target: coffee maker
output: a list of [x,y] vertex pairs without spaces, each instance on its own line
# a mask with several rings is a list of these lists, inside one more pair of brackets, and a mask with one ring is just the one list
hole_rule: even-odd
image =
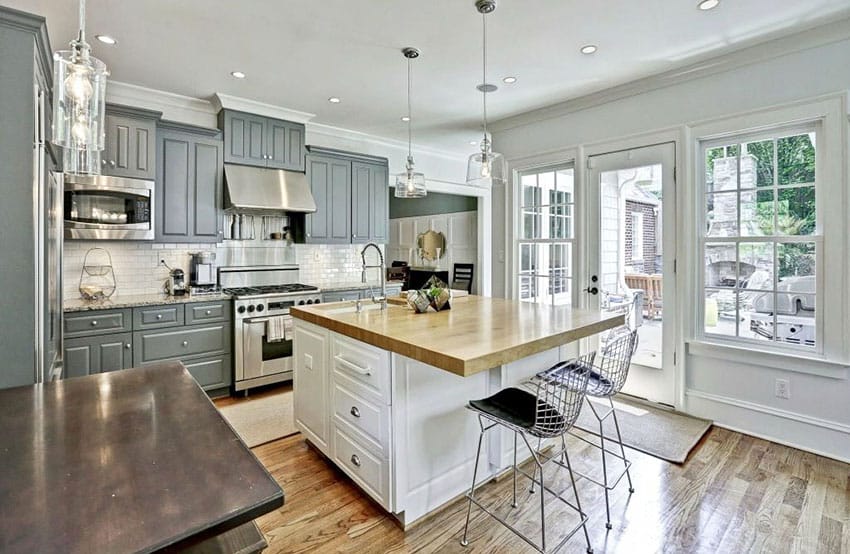
[[216,264],[215,262],[216,256],[215,252],[201,251],[203,252],[191,253],[190,280],[190,284],[193,292],[209,292],[217,290],[217,285]]
[[183,270],[178,268],[170,269],[169,279],[167,285],[168,293],[172,296],[181,296],[186,294],[187,290],[185,282],[185,278]]

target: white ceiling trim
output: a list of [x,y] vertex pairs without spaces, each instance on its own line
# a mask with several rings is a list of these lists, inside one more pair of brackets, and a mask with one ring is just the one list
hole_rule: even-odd
[[[313,122],[309,122],[305,125],[312,136],[309,142],[315,142],[312,138],[319,134],[338,139],[345,139],[357,142],[404,151],[406,156],[408,148],[408,143],[404,141],[382,137],[361,132]],[[454,161],[467,160],[468,156],[461,152],[453,152],[425,146],[413,145],[413,155],[420,153]]]
[[222,109],[228,109],[299,123],[306,123],[315,117],[316,114],[295,110],[253,100],[219,93],[215,93],[211,100],[212,105],[217,113]]
[[498,132],[564,116],[569,114],[659,89],[784,56],[792,53],[822,46],[850,38],[850,17],[830,23],[709,58],[699,62],[609,88],[593,93],[496,121],[489,125],[494,131]]
[[163,112],[163,119],[182,122],[205,127],[215,128],[217,124],[216,111],[209,101],[182,95],[117,81],[109,80],[107,86],[107,102],[117,104],[150,109]]

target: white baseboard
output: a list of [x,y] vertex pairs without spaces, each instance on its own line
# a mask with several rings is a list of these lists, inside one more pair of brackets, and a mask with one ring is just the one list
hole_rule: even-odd
[[787,411],[730,397],[689,389],[686,393],[686,413],[712,420],[717,426],[844,462],[850,463],[850,425]]

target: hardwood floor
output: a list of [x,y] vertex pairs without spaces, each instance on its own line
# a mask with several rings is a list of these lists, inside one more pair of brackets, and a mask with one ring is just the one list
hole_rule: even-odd
[[[850,552],[850,465],[730,431],[714,427],[682,467],[629,450],[636,493],[629,495],[625,482],[611,493],[613,530],[606,532],[604,497],[600,488],[580,478],[576,486],[589,517],[590,538],[596,553],[635,553]],[[520,553],[533,551],[504,527],[473,507],[468,548],[459,546],[467,503],[463,498],[405,533],[395,521],[306,443],[300,434],[259,446],[253,450],[285,490],[285,507],[256,520],[269,542],[269,553],[325,552],[376,553],[487,552]],[[529,498],[526,485],[518,494],[519,508],[511,510],[507,504],[499,512],[539,539],[539,495]],[[561,509],[560,501],[547,497],[547,543],[554,546],[575,518]],[[485,485],[480,496],[488,502],[510,498],[511,479]],[[585,466],[599,455],[573,438],[570,452],[575,467]],[[584,538],[579,531],[559,552],[585,552]],[[566,486],[567,476],[551,477],[547,471],[548,482]]]

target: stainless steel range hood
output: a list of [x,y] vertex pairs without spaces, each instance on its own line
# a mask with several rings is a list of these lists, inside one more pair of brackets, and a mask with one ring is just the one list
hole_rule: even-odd
[[225,182],[225,208],[234,211],[298,212],[311,213],[317,210],[316,204],[312,196],[305,174],[291,171],[268,169],[230,164],[224,164]]

